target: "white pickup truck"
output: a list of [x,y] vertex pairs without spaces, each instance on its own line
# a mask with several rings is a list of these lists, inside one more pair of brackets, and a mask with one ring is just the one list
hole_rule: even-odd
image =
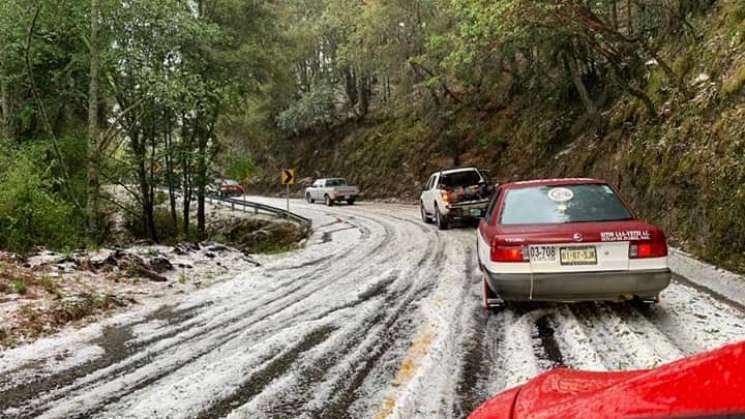
[[355,186],[349,185],[345,179],[341,178],[329,178],[327,179],[318,179],[309,187],[305,190],[305,198],[308,203],[313,203],[316,201],[322,201],[328,206],[334,205],[334,203],[344,201],[351,205],[353,205],[359,196],[360,190]]
[[420,209],[422,220],[426,223],[435,222],[440,229],[447,229],[452,221],[459,220],[477,220],[484,215],[491,195],[494,189],[488,182],[485,176],[477,168],[460,168],[456,169],[442,170],[432,174],[424,187],[420,197]]

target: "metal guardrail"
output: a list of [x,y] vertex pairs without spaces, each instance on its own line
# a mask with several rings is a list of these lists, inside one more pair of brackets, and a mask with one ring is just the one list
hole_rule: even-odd
[[252,208],[255,214],[264,213],[290,219],[310,227],[312,226],[312,220],[286,210],[263,204],[236,198],[222,197],[212,195],[207,197],[209,203],[218,202],[229,204],[232,209],[239,208],[247,211]]

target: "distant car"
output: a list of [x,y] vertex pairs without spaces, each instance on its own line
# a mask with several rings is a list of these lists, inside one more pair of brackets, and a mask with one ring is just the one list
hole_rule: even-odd
[[435,222],[440,229],[447,229],[454,220],[477,220],[484,215],[493,188],[488,182],[485,176],[477,168],[459,168],[457,169],[443,170],[433,173],[425,185],[420,196],[420,211],[422,220],[426,223]]
[[745,341],[684,359],[650,370],[623,372],[588,372],[558,369],[543,374],[518,387],[506,391],[484,403],[470,415],[469,419],[575,418],[704,418],[745,417]]
[[243,187],[237,180],[227,179],[217,179],[215,182],[214,191],[215,189],[220,196],[238,196],[242,195],[246,192]]
[[605,181],[592,179],[555,179],[511,183],[499,186],[491,199],[485,217],[480,223],[477,236],[477,250],[479,263],[483,273],[483,303],[486,308],[499,307],[506,301],[579,301],[602,300],[623,301],[633,299],[650,304],[658,301],[659,293],[670,284],[671,272],[668,266],[668,250],[664,232],[656,226],[639,221],[619,197],[617,191]]
[[313,203],[317,201],[324,202],[327,206],[331,206],[338,202],[346,202],[350,205],[354,204],[358,198],[360,193],[359,188],[351,185],[343,178],[330,178],[326,179],[318,179],[309,187],[305,191],[305,198],[308,203]]

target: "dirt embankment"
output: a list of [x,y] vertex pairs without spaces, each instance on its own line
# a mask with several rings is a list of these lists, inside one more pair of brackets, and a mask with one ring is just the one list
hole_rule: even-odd
[[[368,198],[395,197],[416,202],[420,188],[431,171],[455,165],[475,165],[489,170],[495,182],[550,177],[586,176],[604,178],[618,186],[640,216],[664,227],[672,242],[713,263],[745,273],[745,85],[745,21],[729,1],[713,6],[710,14],[694,23],[701,29],[700,40],[671,39],[663,54],[688,85],[691,97],[681,98],[665,85],[663,70],[652,64],[648,70],[646,92],[654,101],[660,116],[652,119],[637,100],[616,92],[596,116],[588,117],[577,97],[574,102],[522,94],[507,101],[495,98],[478,110],[468,106],[386,115],[375,113],[363,122],[353,122],[326,132],[289,138],[275,145],[275,155],[288,156],[286,164],[299,168],[299,177],[343,176],[358,184]],[[273,167],[267,166],[263,191],[278,192]]]

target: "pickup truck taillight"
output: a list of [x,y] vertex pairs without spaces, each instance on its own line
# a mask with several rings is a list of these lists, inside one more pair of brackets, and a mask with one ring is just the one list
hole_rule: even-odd
[[525,247],[521,246],[508,246],[496,244],[493,243],[491,247],[491,260],[494,262],[528,262],[529,260],[527,253],[523,251]]
[[441,195],[442,199],[445,204],[449,204],[452,201],[451,196],[451,192],[449,191],[443,190],[442,192],[441,190]]
[[664,257],[668,255],[668,250],[664,235],[653,240],[634,241],[630,243],[629,250],[629,258],[634,259],[651,258]]

